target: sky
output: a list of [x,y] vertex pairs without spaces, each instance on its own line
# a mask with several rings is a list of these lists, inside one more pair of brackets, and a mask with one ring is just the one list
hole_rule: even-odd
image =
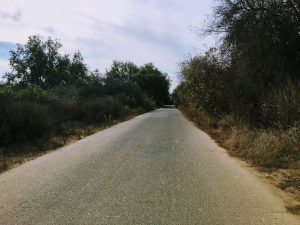
[[109,68],[113,60],[131,61],[140,66],[146,63],[152,62],[162,71],[168,73],[171,79],[171,90],[178,84],[179,63],[191,55],[203,52],[217,43],[213,38],[200,36],[196,31],[205,27],[209,23],[216,0],[85,0],[1,0],[0,17],[0,78],[9,68],[8,61],[10,49],[14,49],[17,43],[24,44],[30,35],[40,35],[46,38],[50,37],[59,40],[63,44],[62,53],[74,54],[78,49],[82,54],[90,70],[98,69],[102,72]]

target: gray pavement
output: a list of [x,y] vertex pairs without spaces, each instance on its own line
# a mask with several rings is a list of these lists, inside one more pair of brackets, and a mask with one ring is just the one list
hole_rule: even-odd
[[139,116],[129,121],[122,123],[53,152],[47,154],[0,175],[0,225],[36,225],[58,224],[65,225],[71,224],[86,225],[98,224],[103,225],[205,225],[283,225],[298,224],[291,215],[287,213],[282,201],[273,194],[268,187],[235,160],[231,158],[206,135],[183,117],[179,111],[170,108],[158,110]]

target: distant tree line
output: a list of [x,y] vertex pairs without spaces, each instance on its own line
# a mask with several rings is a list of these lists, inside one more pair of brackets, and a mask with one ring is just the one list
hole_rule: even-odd
[[139,67],[131,62],[114,61],[111,67],[102,75],[98,70],[90,71],[79,51],[72,56],[60,53],[61,43],[50,38],[46,40],[39,36],[30,36],[26,44],[17,46],[16,50],[11,50],[9,59],[11,70],[5,74],[6,82],[0,85],[0,148],[8,148],[12,145],[16,145],[43,138],[47,138],[57,135],[72,135],[72,129],[76,126],[107,123],[111,120],[121,119],[131,114],[136,114],[151,110],[170,101],[169,92],[170,81],[167,75],[159,70],[151,63]]
[[274,128],[287,129],[293,126],[299,126],[300,120],[300,2],[295,0],[221,0],[214,14],[214,21],[206,32],[211,33],[220,33],[224,36],[222,43],[218,48],[210,49],[203,55],[193,57],[183,62],[181,68],[182,79],[180,84],[173,93],[173,98],[177,105],[188,107],[195,111],[203,111],[220,118],[225,115],[230,115],[254,128]]

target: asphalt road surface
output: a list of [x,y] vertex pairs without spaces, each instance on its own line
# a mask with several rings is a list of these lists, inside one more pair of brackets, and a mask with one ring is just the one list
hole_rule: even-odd
[[137,117],[38,158],[0,175],[0,225],[28,225],[67,224],[90,225],[94,224],[107,225],[222,225],[283,225],[298,224],[292,216],[288,214],[281,200],[275,196],[269,188],[239,163],[230,157],[210,139],[208,135],[198,129],[184,118],[177,109],[161,109]]

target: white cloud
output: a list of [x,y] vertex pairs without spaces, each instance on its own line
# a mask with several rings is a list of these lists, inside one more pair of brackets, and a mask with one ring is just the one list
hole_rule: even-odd
[[[98,68],[102,71],[110,65],[112,60],[130,60],[140,65],[148,62],[152,62],[171,76],[172,80],[176,81],[177,64],[191,51],[204,49],[203,45],[207,44],[212,40],[199,41],[190,30],[190,27],[199,26],[211,10],[215,0],[198,1],[194,0],[187,1],[177,0],[123,0],[54,0],[50,1],[40,0],[11,0],[1,4],[0,14],[1,20],[0,24],[1,34],[0,41],[24,43],[29,35],[38,34],[60,39],[64,46],[63,51],[67,53],[72,53],[80,49],[85,59],[92,69]],[[1,61],[0,68],[0,74],[4,67]]]

